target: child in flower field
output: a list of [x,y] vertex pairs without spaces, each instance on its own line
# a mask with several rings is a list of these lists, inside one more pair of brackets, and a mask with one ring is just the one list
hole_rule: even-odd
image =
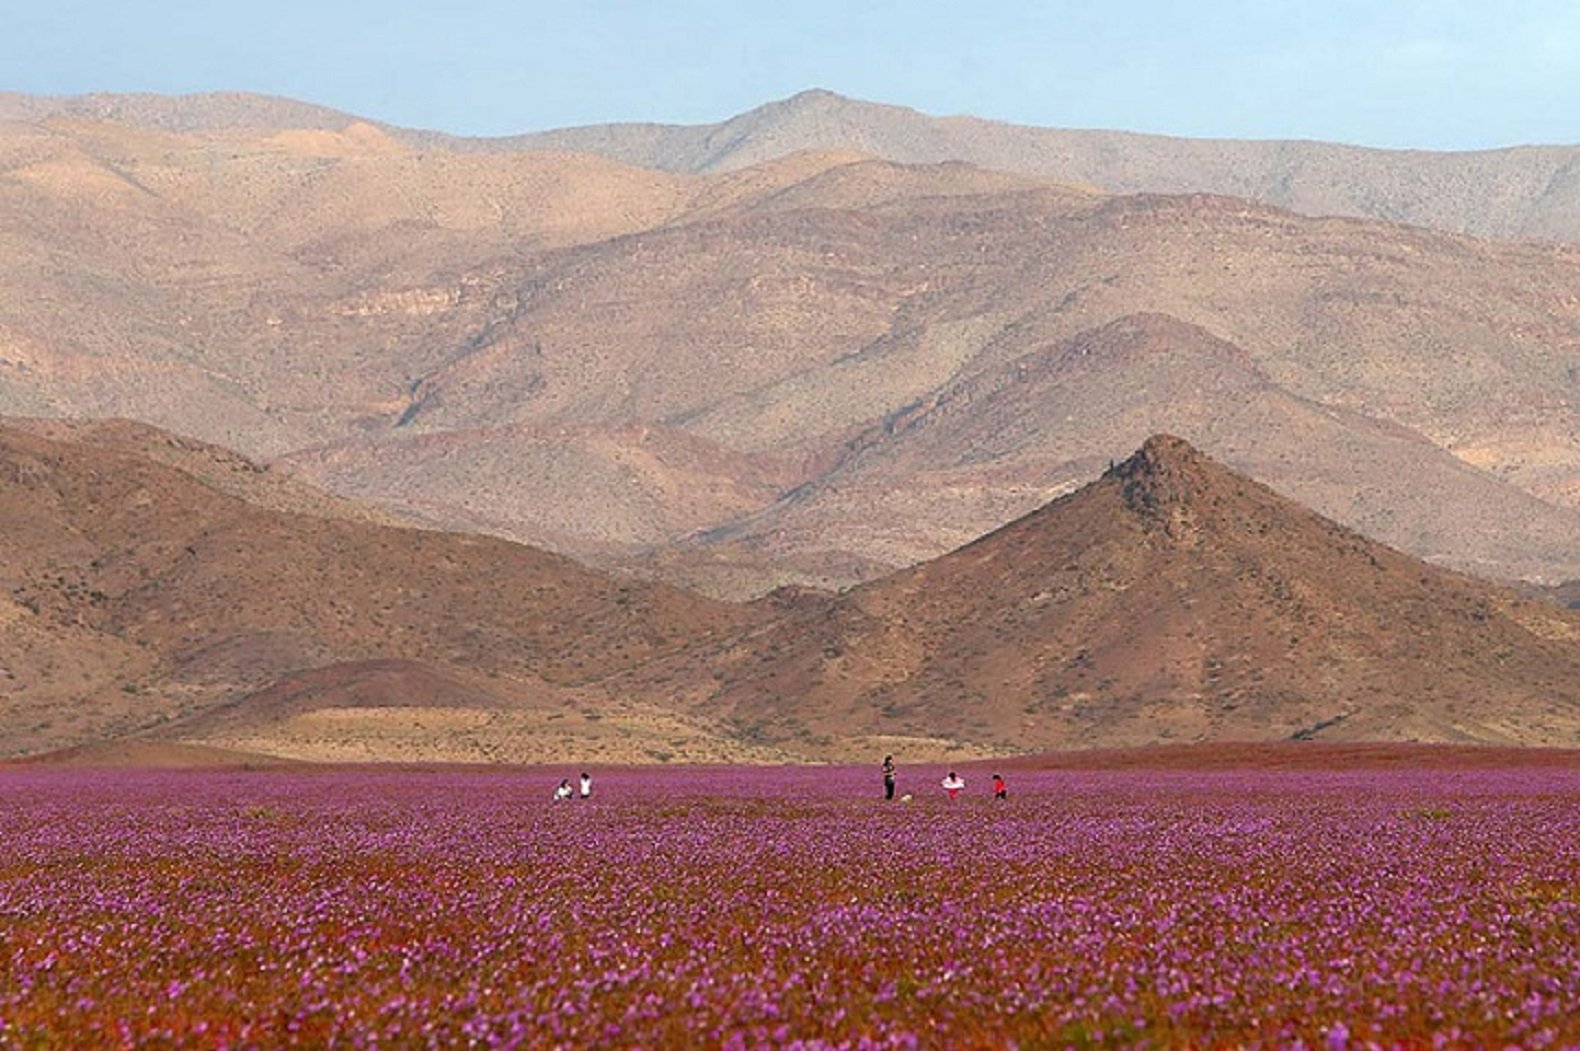
[[1002,775],[995,773],[993,776],[993,795],[996,800],[1007,800],[1007,785]]
[[965,786],[965,781],[955,771],[950,771],[941,783],[950,800],[957,798]]
[[589,773],[584,771],[580,776],[579,793],[581,799],[586,800],[590,798],[592,791],[592,779]]
[[573,797],[573,790],[568,778],[563,780],[555,790],[553,796],[554,801],[570,801]]

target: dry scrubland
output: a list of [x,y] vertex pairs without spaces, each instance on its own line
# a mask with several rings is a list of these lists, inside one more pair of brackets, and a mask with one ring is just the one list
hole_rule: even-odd
[[1580,769],[1469,769],[1430,770],[1272,771],[1014,771],[1008,803],[986,799],[986,769],[969,770],[969,794],[952,805],[936,795],[941,768],[902,767],[914,804],[882,804],[868,768],[599,773],[593,802],[548,802],[561,772],[0,772],[0,1047],[188,1046],[819,1047],[1560,1047],[1580,1039]]

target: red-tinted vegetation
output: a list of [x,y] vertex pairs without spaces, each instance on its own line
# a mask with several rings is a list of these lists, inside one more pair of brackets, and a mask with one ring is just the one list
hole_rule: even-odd
[[873,770],[622,771],[598,776],[591,802],[550,803],[561,773],[8,771],[0,775],[0,1046],[417,1046],[870,1047],[1309,1046],[1574,1046],[1580,1026],[1580,773],[1566,770],[1281,772],[1010,772],[1008,802],[988,799],[986,772],[967,771],[967,793],[951,805],[937,788],[940,770],[901,767],[899,789],[915,802],[885,804]]

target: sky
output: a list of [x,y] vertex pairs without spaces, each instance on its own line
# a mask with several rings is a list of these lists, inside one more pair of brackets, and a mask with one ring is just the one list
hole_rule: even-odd
[[937,114],[967,113],[1020,123],[1232,138],[1304,138],[1393,147],[1468,149],[1524,143],[1580,144],[1580,0],[1341,0],[1002,2],[991,0],[666,0],[380,0],[0,0],[0,90],[33,93],[253,91],[291,97],[406,126],[485,136],[615,120],[709,123],[812,86]]

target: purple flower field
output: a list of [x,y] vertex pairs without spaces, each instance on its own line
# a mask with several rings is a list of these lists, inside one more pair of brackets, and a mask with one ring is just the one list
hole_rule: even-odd
[[563,771],[0,772],[0,1046],[695,1047],[1580,1047],[1580,770],[1287,773],[1012,772],[1008,802],[988,799],[986,771],[969,771],[967,793],[951,804],[937,787],[942,770],[902,767],[900,789],[917,800],[884,804],[875,770],[599,771],[592,801],[550,802]]

